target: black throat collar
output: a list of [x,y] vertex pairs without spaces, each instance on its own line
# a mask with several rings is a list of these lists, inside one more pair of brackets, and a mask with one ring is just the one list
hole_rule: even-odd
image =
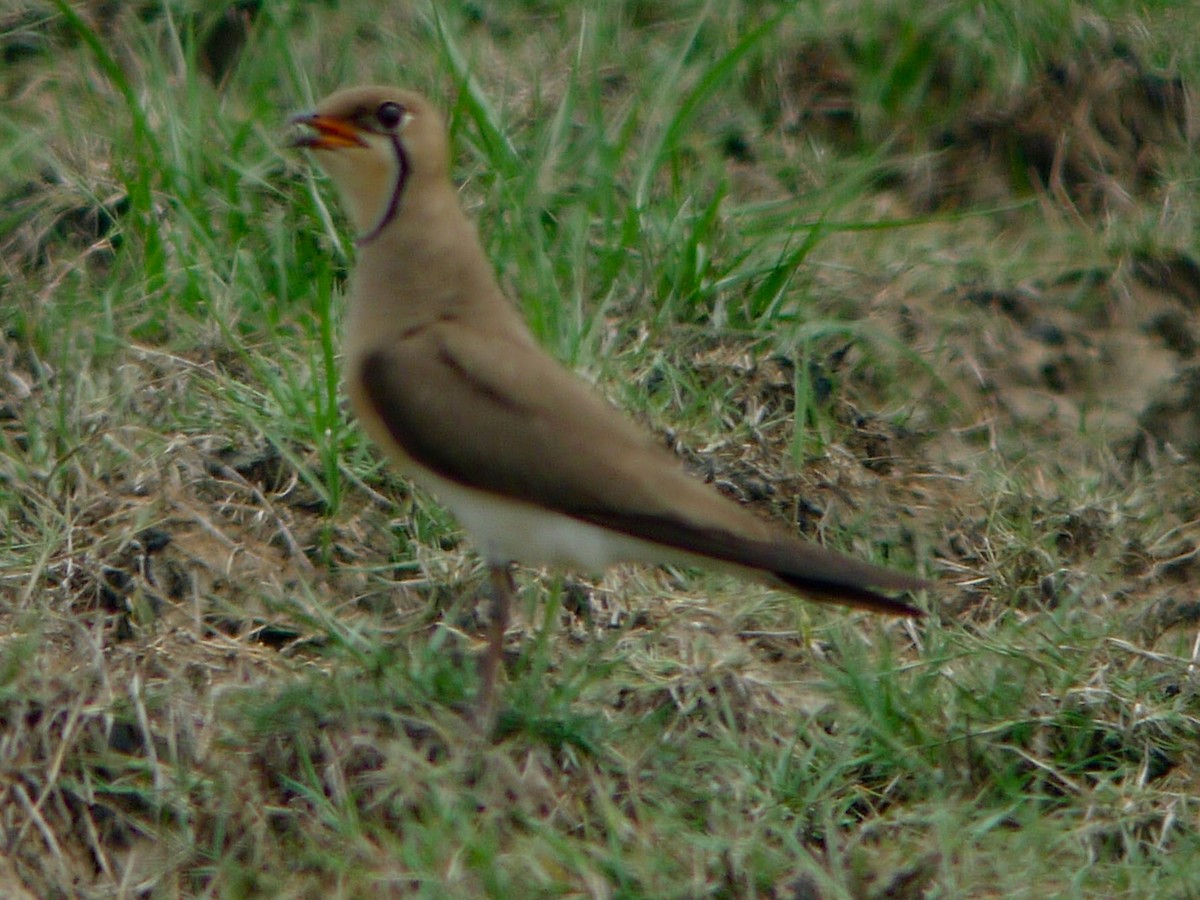
[[368,232],[358,236],[355,240],[355,246],[362,247],[376,239],[379,235],[395,217],[399,209],[402,194],[410,171],[408,157],[406,152],[397,134],[393,133],[390,137],[392,146],[397,162],[397,176],[387,206],[379,220]]

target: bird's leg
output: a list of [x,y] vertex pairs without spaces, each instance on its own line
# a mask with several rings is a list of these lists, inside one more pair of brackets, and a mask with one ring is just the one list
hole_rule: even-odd
[[504,639],[508,624],[510,607],[515,590],[510,564],[489,564],[491,596],[491,606],[487,649],[480,662],[480,687],[477,702],[477,712],[480,723],[486,729],[490,729],[491,721],[494,714],[496,683],[503,656]]

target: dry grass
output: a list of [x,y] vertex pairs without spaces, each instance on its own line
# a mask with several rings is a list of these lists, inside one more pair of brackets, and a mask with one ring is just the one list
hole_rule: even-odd
[[[0,894],[17,897],[494,895],[876,897],[957,896],[1184,896],[1197,892],[1197,727],[1198,307],[1194,18],[1169,8],[1033,3],[986,9],[850,2],[766,13],[752,5],[511,3],[432,14],[329,4],[208,7],[29,2],[1,14],[0,207]],[[283,114],[335,86],[361,80],[402,82],[434,93],[452,113],[457,173],[503,279],[547,344],[658,433],[719,489],[828,543],[938,579],[929,623],[888,622],[819,607],[726,576],[621,568],[598,577],[522,571],[526,605],[509,639],[503,716],[486,740],[468,725],[484,581],[472,550],[443,511],[389,473],[343,411],[337,380],[338,293],[353,252],[322,184],[277,144]]]

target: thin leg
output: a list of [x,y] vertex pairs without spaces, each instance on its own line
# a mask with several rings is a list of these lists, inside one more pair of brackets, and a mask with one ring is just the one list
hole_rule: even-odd
[[489,565],[491,596],[491,609],[488,646],[480,662],[480,691],[477,701],[477,716],[482,729],[490,731],[495,710],[495,695],[497,678],[502,660],[504,640],[509,620],[509,613],[515,587],[509,564]]

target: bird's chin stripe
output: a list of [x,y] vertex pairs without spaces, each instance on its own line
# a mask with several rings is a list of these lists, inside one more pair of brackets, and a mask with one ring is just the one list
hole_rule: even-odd
[[398,213],[402,193],[409,173],[409,166],[407,154],[397,135],[392,133],[391,140],[397,163],[397,174],[395,183],[387,206],[376,225],[367,232],[357,237],[355,241],[355,246],[362,247],[377,238]]

